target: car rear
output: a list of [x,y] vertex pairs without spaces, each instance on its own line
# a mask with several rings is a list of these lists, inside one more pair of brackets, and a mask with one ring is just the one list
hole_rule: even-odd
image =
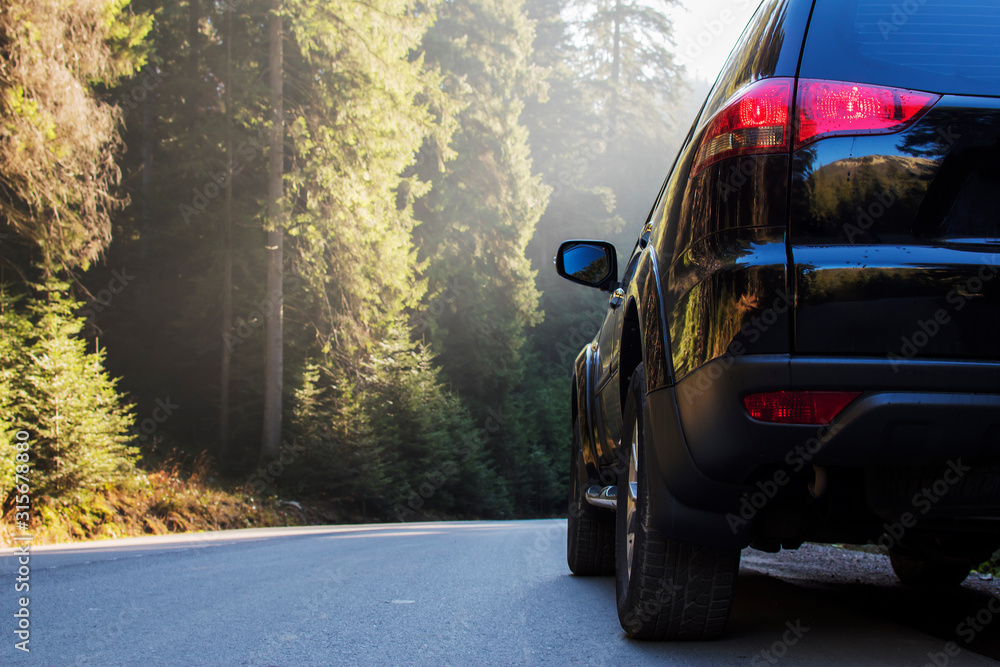
[[899,366],[911,359],[999,360],[1000,352],[1000,212],[995,201],[1000,191],[1000,4],[984,0],[937,0],[892,4],[870,0],[820,0],[816,3],[800,67],[798,102],[803,107],[793,160],[789,239],[796,295],[794,350],[801,354],[871,355],[896,360]]
[[[986,0],[928,0],[891,4],[872,0],[816,0],[803,52],[797,85],[798,123],[792,160],[788,245],[791,283],[796,302],[791,341],[795,357],[825,359],[826,368],[840,360],[855,372],[827,374],[828,384],[812,388],[864,392],[843,419],[841,438],[817,458],[834,466],[862,466],[866,503],[898,536],[892,539],[935,558],[972,558],[993,547],[1000,514],[1000,314],[1000,210],[994,201],[1000,190],[1000,4]],[[893,527],[905,518],[905,531]]]
[[[698,132],[691,171],[692,190],[704,193],[706,177],[721,183],[710,200],[694,202],[705,212],[730,212],[730,226],[707,235],[671,265],[668,283],[692,264],[703,271],[676,303],[670,317],[671,341],[704,340],[699,356],[690,341],[674,351],[677,409],[692,464],[708,479],[744,489],[729,524],[735,534],[750,525],[749,538],[766,549],[802,541],[866,541],[886,532],[898,532],[891,545],[931,559],[974,561],[1000,544],[1000,316],[1000,208],[992,200],[1000,190],[1000,7],[995,2],[926,0],[895,4],[870,0],[815,0],[796,75],[764,77],[742,87]],[[709,261],[734,233],[748,240],[724,261]],[[785,217],[781,258],[774,254],[775,215]],[[788,155],[787,181],[774,171]],[[766,225],[753,220],[765,202]],[[752,202],[740,212],[725,203]]]

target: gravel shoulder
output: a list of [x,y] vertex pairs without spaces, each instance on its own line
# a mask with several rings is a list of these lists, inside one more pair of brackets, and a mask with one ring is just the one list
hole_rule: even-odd
[[[1000,661],[1000,583],[997,579],[973,574],[959,587],[947,589],[924,589],[902,585],[897,581],[886,556],[825,545],[806,544],[801,549],[771,554],[750,549],[744,550],[741,567],[741,575],[756,573],[775,578],[808,590],[825,602],[836,603],[904,625],[942,640],[942,648],[950,641],[963,652],[971,651]],[[929,657],[927,664],[935,664]]]

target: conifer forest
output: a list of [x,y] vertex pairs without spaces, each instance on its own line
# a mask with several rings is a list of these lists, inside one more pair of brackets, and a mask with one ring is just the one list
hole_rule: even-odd
[[[94,535],[165,478],[228,490],[250,508],[274,500],[321,503],[330,518],[396,522],[429,518],[530,518],[566,513],[572,361],[601,325],[607,296],[559,280],[551,262],[564,238],[607,238],[627,255],[686,130],[706,84],[691,80],[675,61],[670,0],[4,0],[0,5],[0,492],[5,523],[13,513],[19,442],[31,439],[30,470],[37,521],[90,524]],[[162,522],[186,528],[169,496],[157,496]]]

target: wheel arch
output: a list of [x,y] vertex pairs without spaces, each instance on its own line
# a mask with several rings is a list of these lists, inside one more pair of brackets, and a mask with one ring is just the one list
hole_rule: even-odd
[[571,409],[573,422],[579,417],[579,429],[580,443],[586,468],[586,473],[589,479],[596,479],[599,474],[593,434],[593,422],[594,418],[591,395],[592,371],[592,363],[590,346],[589,345],[580,352],[575,361],[572,388]]
[[648,392],[674,384],[669,351],[669,334],[666,328],[666,319],[662,309],[662,285],[660,281],[655,248],[651,244],[644,249],[629,286],[627,302],[621,333],[619,367],[621,405],[623,410],[631,375],[640,363],[644,364]]
[[623,413],[631,377],[638,365],[643,362],[643,345],[637,301],[633,298],[628,301],[623,320],[620,345],[619,372],[620,403]]

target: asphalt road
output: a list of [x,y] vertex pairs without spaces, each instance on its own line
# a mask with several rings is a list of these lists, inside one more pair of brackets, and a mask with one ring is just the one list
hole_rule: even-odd
[[[880,557],[818,546],[777,556],[746,551],[729,633],[724,640],[702,643],[658,644],[627,640],[616,621],[614,580],[572,577],[564,561],[565,519],[533,522],[403,524],[254,530],[34,548],[30,558],[30,654],[15,649],[14,614],[24,593],[14,592],[18,564],[7,548],[0,563],[0,665],[223,665],[270,666],[317,665],[751,665],[999,665],[969,649],[999,657],[1000,622],[983,624],[969,644],[959,624],[985,610],[1000,592],[996,582],[974,581],[955,591],[930,595],[895,585]],[[947,655],[949,638],[962,650],[956,655]]]

